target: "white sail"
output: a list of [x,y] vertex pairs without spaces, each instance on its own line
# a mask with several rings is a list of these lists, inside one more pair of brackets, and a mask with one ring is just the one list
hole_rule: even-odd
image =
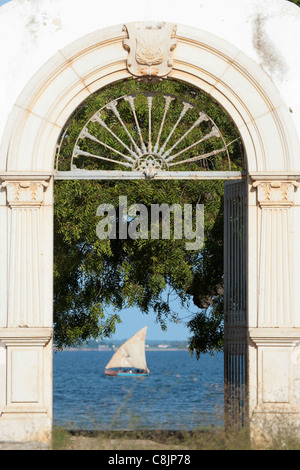
[[120,347],[113,356],[106,366],[106,369],[113,368],[134,368],[138,369],[147,370],[147,367],[145,353],[145,340],[146,336],[147,326],[140,330],[134,335],[124,343]]

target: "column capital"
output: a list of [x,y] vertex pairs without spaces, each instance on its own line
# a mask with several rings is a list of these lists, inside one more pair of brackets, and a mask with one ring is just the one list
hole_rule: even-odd
[[9,206],[38,206],[42,205],[44,198],[44,189],[50,184],[46,181],[38,180],[34,181],[30,180],[7,180],[2,183],[2,187],[6,188],[7,194],[7,202]]
[[263,181],[255,181],[252,186],[257,189],[257,196],[258,202],[260,206],[266,206],[270,205],[274,206],[290,206],[294,204],[295,192],[299,186],[299,183],[296,181],[278,181],[272,180],[267,181],[261,180]]

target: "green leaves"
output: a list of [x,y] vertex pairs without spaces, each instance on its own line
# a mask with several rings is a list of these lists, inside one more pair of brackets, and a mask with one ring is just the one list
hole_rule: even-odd
[[[222,211],[222,190],[223,186],[222,182],[137,181],[124,182],[102,181],[61,181],[55,183],[55,259],[54,282],[55,290],[54,303],[55,341],[57,347],[70,346],[90,338],[102,337],[111,334],[120,320],[117,312],[123,307],[137,307],[145,314],[152,310],[156,312],[158,321],[164,329],[166,320],[174,314],[165,298],[166,289],[171,289],[183,303],[193,297],[197,304],[199,297],[210,295],[216,285],[222,284],[222,240],[221,221],[216,225]],[[115,206],[118,215],[119,195],[128,197],[128,205],[138,203],[150,207],[150,204],[192,204],[205,203],[205,246],[203,252],[186,251],[185,240],[157,239],[137,240],[130,239],[100,240],[96,234],[96,227],[99,219],[96,215],[97,208],[100,203],[109,202]],[[111,317],[105,312],[108,307],[115,309],[116,313]]]
[[223,327],[222,302],[212,311],[207,314],[203,312],[198,312],[190,322],[189,320],[188,327],[190,328],[192,335],[189,342],[189,349],[192,354],[195,353],[197,358],[199,358],[201,354],[207,353],[211,353],[214,351],[221,350],[223,346]]
[[[220,347],[222,335],[223,243],[223,183],[219,181],[123,181],[67,180],[55,182],[55,232],[54,303],[55,343],[58,348],[77,345],[84,341],[112,335],[120,321],[119,312],[123,307],[138,307],[144,315],[153,310],[162,329],[166,329],[166,318],[176,320],[178,314],[172,310],[165,292],[170,289],[184,307],[192,300],[200,310],[188,324],[191,331],[190,349],[197,354]],[[150,205],[193,204],[204,204],[205,242],[202,251],[186,250],[186,239],[151,239],[150,232],[147,239],[98,239],[96,229],[100,219],[96,214],[98,205],[108,203],[116,209],[116,222],[119,222],[119,196],[127,196],[128,205],[143,204],[150,210]],[[100,90],[83,103],[70,118],[65,136],[62,141],[59,170],[69,170],[70,160],[75,142],[83,126],[97,110],[117,97],[141,90],[149,90],[149,85],[131,80]],[[183,83],[166,80],[152,86],[153,90],[179,95],[207,113],[215,121],[228,143],[238,135],[231,120],[216,103],[200,90]],[[239,144],[235,143],[229,148],[232,170],[241,168],[243,162]],[[147,118],[144,102],[136,98],[136,108],[139,120],[147,127]],[[126,124],[132,134],[138,139],[137,129],[131,119],[128,103],[122,103],[122,111],[129,116]],[[214,161],[214,169],[226,169],[228,164],[225,154],[219,154]],[[153,124],[161,122],[163,108],[156,103],[152,108]],[[126,142],[126,134],[114,117],[110,123],[122,139]],[[173,101],[168,116],[172,127],[175,122],[178,103]],[[112,145],[113,136],[100,133],[97,138],[105,139],[107,145]],[[98,163],[83,162],[85,157],[80,157],[86,168],[91,169],[97,168]],[[192,131],[188,137],[191,144],[196,137]],[[95,134],[100,131],[91,123],[91,128]],[[87,151],[86,142],[82,141],[82,148]],[[188,169],[199,169],[197,163]],[[191,115],[187,120],[187,130],[190,123]],[[175,227],[171,221],[171,235]],[[111,157],[111,152],[107,150],[107,157]],[[104,164],[104,168],[111,169],[109,165]],[[174,131],[174,138],[180,138]],[[162,141],[168,136],[162,134]],[[189,157],[194,156],[192,148]]]

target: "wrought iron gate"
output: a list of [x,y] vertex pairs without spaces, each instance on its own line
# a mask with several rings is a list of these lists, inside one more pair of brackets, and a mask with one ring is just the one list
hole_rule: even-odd
[[225,409],[227,424],[238,426],[245,425],[247,413],[247,384],[248,368],[246,327],[247,327],[247,250],[246,244],[247,218],[247,197],[245,181],[225,182],[224,189],[224,328],[225,332],[224,339],[225,343],[224,348]]
[[[170,179],[240,179],[242,175],[241,171],[232,171],[230,154],[228,148],[234,149],[237,144],[236,156],[240,151],[240,138],[236,132],[230,136],[231,141],[226,143],[226,139],[211,117],[195,105],[178,96],[160,92],[140,91],[116,98],[98,109],[84,124],[80,130],[71,126],[77,115],[71,116],[62,132],[57,146],[55,179],[137,179],[141,178]],[[80,108],[76,111],[80,114]]]

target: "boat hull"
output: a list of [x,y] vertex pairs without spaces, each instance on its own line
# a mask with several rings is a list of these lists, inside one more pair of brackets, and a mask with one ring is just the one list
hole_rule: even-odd
[[150,374],[144,373],[131,373],[119,372],[118,371],[117,376],[131,376],[132,378],[132,376],[136,377],[147,376]]
[[111,370],[105,370],[105,375],[110,376],[117,376],[117,371]]
[[105,370],[105,375],[110,376],[114,376],[135,377],[148,376],[149,374],[150,373],[144,372],[140,373],[134,372],[124,372],[113,370]]

